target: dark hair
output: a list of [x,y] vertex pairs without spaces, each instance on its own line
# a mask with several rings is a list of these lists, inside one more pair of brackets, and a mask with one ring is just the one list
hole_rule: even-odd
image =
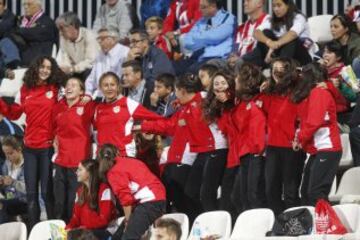
[[235,81],[236,81],[240,84],[240,89],[236,90],[236,95],[239,99],[247,101],[254,97],[256,95],[260,93],[260,87],[262,83],[266,80],[265,76],[262,73],[261,69],[257,66],[250,63],[245,63],[240,66],[237,66],[235,70],[236,70],[236,77]]
[[340,58],[340,60],[343,60],[344,56],[343,46],[337,41],[333,40],[331,41],[326,43],[324,47],[324,49],[326,49],[330,52],[335,53],[333,54],[337,55],[335,56]]
[[199,79],[196,75],[189,73],[187,73],[179,77],[175,80],[175,87],[179,89],[183,89],[188,93],[195,93],[201,90],[202,87]]
[[331,18],[331,21],[338,19],[343,27],[346,28],[348,28],[348,30],[347,34],[353,33],[357,33],[358,31],[356,25],[349,16],[348,16],[344,14],[337,14]]
[[199,71],[201,70],[207,72],[210,78],[212,78],[215,73],[219,70],[219,68],[213,64],[205,63],[207,64],[203,64],[199,69]]
[[106,175],[109,170],[115,165],[115,159],[119,154],[119,152],[116,146],[112,144],[105,144],[101,146],[98,153],[97,158],[99,162],[99,174],[100,178],[104,181],[106,181]]
[[[277,58],[273,60],[270,66],[271,74],[271,76],[269,80],[269,86],[266,90],[265,92],[269,94],[280,94],[278,95],[288,94],[292,91],[297,83],[299,77],[298,74],[297,70],[296,70],[298,65],[296,61],[292,59],[284,57],[280,58]],[[281,62],[284,66],[284,71],[282,76],[279,76],[281,82],[277,83],[276,83],[273,77],[273,67],[276,62]]]
[[287,31],[289,31],[292,26],[293,26],[294,20],[296,14],[300,14],[304,16],[305,18],[305,16],[297,7],[293,0],[281,0],[284,4],[288,6],[288,10],[286,14],[283,17],[279,18],[276,16],[274,12],[273,13],[271,19],[271,26],[273,30],[279,31],[281,27],[281,26],[285,25]]
[[17,151],[21,151],[23,147],[22,142],[14,136],[10,136],[12,135],[8,136],[4,136],[1,142],[2,147],[3,146],[7,146],[11,147]]
[[168,233],[170,233],[175,234],[176,238],[176,240],[180,240],[182,233],[182,231],[181,226],[179,222],[173,219],[169,218],[159,218],[155,223],[155,228],[165,228]]
[[215,4],[217,8],[218,9],[222,8],[223,4],[222,5],[222,0],[208,0],[206,1],[210,4]]
[[82,188],[82,190],[80,193],[78,201],[79,204],[82,205],[87,202],[92,210],[98,211],[99,206],[98,205],[98,195],[100,182],[99,175],[99,165],[97,161],[89,159],[90,160],[82,160],[81,165],[86,169],[89,174],[89,190],[85,183],[80,184]]
[[[226,110],[233,108],[234,104],[234,99],[235,85],[234,76],[229,73],[230,72],[222,71],[217,71],[212,78],[210,88],[206,97],[204,100],[203,105],[202,104],[204,118],[209,122],[213,122],[222,115],[223,111]],[[214,92],[213,84],[214,80],[217,76],[221,76],[224,77],[227,82],[229,86],[228,92],[230,97],[229,100],[223,103],[217,100],[215,95]]]
[[98,240],[98,238],[94,235],[92,231],[87,229],[81,228],[76,228],[78,229],[73,229],[68,231],[67,234],[67,240]]
[[145,163],[145,164],[153,174],[159,177],[160,177],[159,159],[161,155],[161,153],[163,149],[162,143],[162,139],[160,135],[155,135],[150,139],[146,139],[143,134],[144,133],[136,133],[134,139],[135,139],[136,147],[136,159],[138,159]]
[[147,40],[148,44],[150,41],[149,36],[147,32],[143,29],[134,29],[130,31],[130,35],[137,34],[139,34],[141,38],[142,39]]
[[156,81],[159,83],[163,84],[166,88],[171,88],[173,92],[174,87],[175,77],[173,74],[168,73],[164,73],[159,75],[158,75],[155,80]]
[[124,68],[131,67],[133,72],[135,73],[139,73],[141,74],[141,78],[143,78],[143,71],[141,63],[137,60],[131,60],[127,61],[123,63],[122,64],[122,68]]
[[75,75],[72,75],[68,77],[67,78],[65,82],[65,86],[69,80],[76,80],[79,84],[81,90],[85,92],[85,85],[83,81],[80,77]]
[[296,103],[300,102],[304,99],[309,96],[311,89],[313,89],[317,84],[326,80],[327,78],[327,72],[325,68],[320,64],[318,62],[315,62],[308,64],[303,67],[301,73],[301,79],[298,83],[293,92],[291,96],[291,100]]
[[24,83],[27,88],[33,88],[37,86],[37,83],[39,79],[39,69],[42,65],[45,60],[47,60],[51,62],[51,73],[48,79],[47,80],[47,84],[50,85],[55,85],[58,87],[63,86],[64,82],[66,78],[66,74],[61,70],[56,62],[52,57],[46,56],[41,56],[31,63],[28,69],[25,73],[23,80]]
[[109,77],[114,79],[115,80],[117,85],[118,85],[118,91],[119,89],[118,93],[121,93],[122,91],[122,86],[120,82],[121,82],[119,76],[113,72],[109,71],[110,72],[107,72],[101,75],[99,82],[99,88],[101,88],[101,84],[104,79]]

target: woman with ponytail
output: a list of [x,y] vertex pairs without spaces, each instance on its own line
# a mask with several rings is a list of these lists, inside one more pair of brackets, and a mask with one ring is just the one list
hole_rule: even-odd
[[100,176],[108,182],[112,189],[115,196],[120,202],[123,208],[125,216],[125,228],[124,233],[120,227],[111,239],[140,239],[157,218],[161,217],[165,211],[166,203],[165,188],[161,182],[147,167],[143,162],[134,158],[124,157],[120,157],[118,149],[113,144],[104,144],[99,151],[98,157],[100,166],[99,169]]
[[111,235],[106,229],[112,220],[114,220],[116,216],[115,206],[112,200],[110,187],[106,184],[101,182],[98,175],[99,165],[97,161],[91,160],[84,160],[79,165],[77,172],[77,176],[80,186],[77,193],[73,211],[73,215],[69,223],[67,224],[66,229],[69,230],[77,228],[83,228],[92,230],[95,235],[100,239],[106,239]]

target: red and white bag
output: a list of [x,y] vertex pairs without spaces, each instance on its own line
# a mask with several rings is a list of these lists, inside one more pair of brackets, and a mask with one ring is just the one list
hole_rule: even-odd
[[326,200],[320,199],[317,203],[315,209],[315,217],[316,233],[319,234],[346,234],[347,230],[338,217],[336,213],[332,207]]

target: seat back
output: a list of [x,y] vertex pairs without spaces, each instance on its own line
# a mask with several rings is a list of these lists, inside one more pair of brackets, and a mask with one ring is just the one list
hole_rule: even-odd
[[21,222],[12,222],[8,223],[5,223],[0,225],[0,235],[2,240],[26,240],[27,238],[27,229],[25,224]]
[[345,204],[341,205],[337,205],[333,207],[336,213],[340,220],[346,228],[349,233],[352,233],[356,231],[360,223],[360,206],[356,204]]
[[310,29],[310,38],[315,42],[322,43],[330,41],[333,39],[331,34],[330,27],[330,21],[333,16],[331,15],[318,15],[320,16],[315,16],[308,18],[308,22]]
[[271,230],[274,223],[275,219],[274,213],[269,209],[262,208],[258,209],[254,209],[246,211],[240,214],[237,219],[231,235],[230,239],[246,239],[249,237],[265,237],[267,232]]
[[196,218],[192,227],[189,238],[187,239],[191,239],[194,234],[194,227],[196,223],[200,223],[199,224],[201,228],[201,233],[202,237],[204,237],[210,235],[216,235],[220,236],[220,239],[227,239],[230,237],[231,231],[231,217],[229,213],[225,211],[210,211],[212,212],[207,212],[203,213]]
[[344,173],[342,177],[336,193],[336,195],[341,195],[350,194],[359,195],[360,193],[360,189],[357,184],[358,183],[360,182],[360,167],[354,167],[352,168],[351,168]]
[[28,240],[47,240],[52,238],[51,232],[52,230],[52,226],[57,226],[61,228],[65,228],[66,223],[62,220],[48,220],[46,221],[40,222],[35,225],[31,231]]

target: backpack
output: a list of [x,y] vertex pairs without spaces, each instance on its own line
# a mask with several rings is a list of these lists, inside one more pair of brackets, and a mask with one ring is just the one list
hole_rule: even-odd
[[305,208],[300,208],[302,209],[298,209],[281,213],[276,218],[271,232],[266,235],[268,236],[293,236],[306,235],[312,232],[313,223],[313,219],[309,210]]

